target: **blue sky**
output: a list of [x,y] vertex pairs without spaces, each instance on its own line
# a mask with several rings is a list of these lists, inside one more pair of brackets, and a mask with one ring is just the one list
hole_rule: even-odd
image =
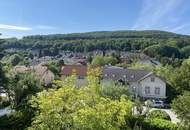
[[63,33],[82,32],[110,30],[149,30],[151,29],[171,31],[173,32],[185,34],[190,34],[190,1],[188,0],[0,0],[0,33],[2,33],[4,37],[21,37],[26,35],[41,34]]

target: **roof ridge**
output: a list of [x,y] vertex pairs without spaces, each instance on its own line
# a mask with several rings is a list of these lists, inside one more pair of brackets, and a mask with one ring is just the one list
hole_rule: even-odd
[[154,74],[154,72],[150,72],[144,76],[140,79],[137,81],[142,81],[140,80],[144,79],[149,76],[153,74]]

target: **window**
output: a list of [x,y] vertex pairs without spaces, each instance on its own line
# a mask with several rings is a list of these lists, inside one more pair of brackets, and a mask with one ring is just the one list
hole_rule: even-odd
[[132,86],[132,92],[135,93],[136,91],[136,87],[134,86]]
[[145,94],[150,94],[150,88],[151,87],[147,86],[145,88]]
[[160,95],[160,88],[159,87],[155,87],[155,93],[156,95]]
[[154,82],[155,81],[155,77],[151,77],[151,82]]

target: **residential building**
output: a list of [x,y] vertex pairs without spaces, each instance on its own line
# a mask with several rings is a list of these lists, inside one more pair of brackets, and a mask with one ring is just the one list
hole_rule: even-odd
[[36,75],[37,76],[39,77],[40,81],[43,85],[47,86],[51,85],[55,77],[53,73],[52,71],[51,73],[50,69],[49,71],[47,67],[42,65],[43,64],[38,64],[40,65],[32,66],[28,66],[28,67],[23,65],[19,65],[14,67],[14,71],[18,73],[32,72],[33,71]]
[[136,97],[140,97],[142,99],[152,99],[150,98],[157,99],[162,99],[166,98],[166,83],[164,79],[156,75],[152,72],[144,70],[140,70],[126,69],[120,67],[108,66],[103,69],[103,82],[109,82],[109,80],[112,80],[123,83],[128,85],[129,93]]
[[48,69],[46,66],[38,65],[34,67],[35,74],[39,77],[42,84],[46,86],[47,86],[51,85],[54,79],[55,79],[55,75],[53,74],[54,73],[49,70]]
[[62,79],[63,79],[74,74],[76,74],[77,77],[76,86],[80,87],[81,86],[86,84],[87,82],[86,75],[87,77],[87,66],[79,64],[74,64],[76,65],[66,65],[62,66],[61,71]]

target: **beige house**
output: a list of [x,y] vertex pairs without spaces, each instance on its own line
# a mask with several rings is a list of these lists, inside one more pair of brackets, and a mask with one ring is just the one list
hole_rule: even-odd
[[109,82],[109,80],[112,80],[120,82],[128,85],[129,93],[136,97],[140,97],[142,99],[152,99],[150,98],[157,99],[162,99],[166,98],[166,82],[160,77],[154,74],[153,72],[142,70],[122,69],[124,68],[111,66],[109,67],[105,67],[103,70],[103,82]]
[[37,76],[39,77],[40,81],[43,85],[47,86],[51,84],[52,84],[53,81],[55,77],[53,73],[52,71],[51,73],[50,69],[49,71],[47,67],[42,65],[43,64],[39,64],[39,65],[27,67],[23,65],[19,65],[14,67],[14,71],[18,73],[23,73],[33,71],[36,75]]
[[36,66],[34,66],[33,71],[34,69],[35,73],[41,80],[40,80],[43,85],[47,86],[51,84],[52,84],[52,83],[55,78],[54,74],[52,74],[54,73],[49,70],[48,69],[46,66],[38,65]]

